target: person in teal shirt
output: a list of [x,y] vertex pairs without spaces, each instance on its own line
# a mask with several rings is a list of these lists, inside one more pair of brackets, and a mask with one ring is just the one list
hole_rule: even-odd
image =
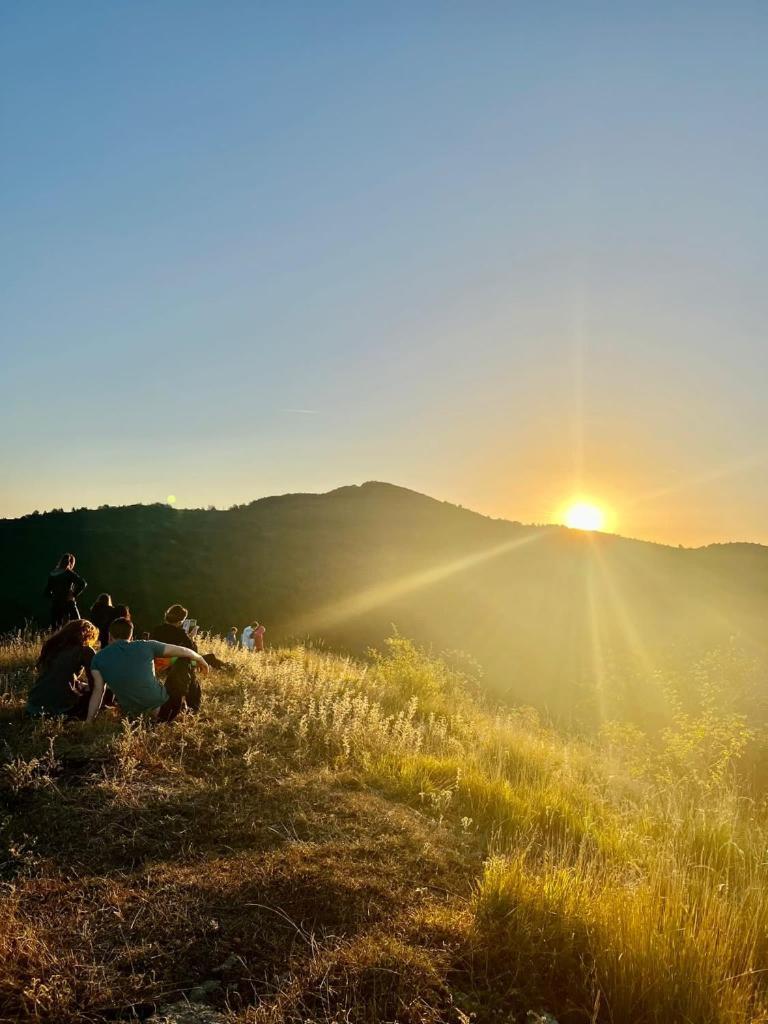
[[109,628],[110,643],[93,657],[90,668],[93,681],[93,688],[87,714],[87,722],[92,720],[100,709],[105,687],[109,687],[122,711],[131,718],[147,714],[157,716],[159,710],[169,699],[169,693],[156,677],[154,664],[155,658],[186,658],[196,662],[204,672],[208,670],[208,664],[200,654],[186,647],[149,640],[133,641],[133,624],[128,619],[118,618],[112,622]]

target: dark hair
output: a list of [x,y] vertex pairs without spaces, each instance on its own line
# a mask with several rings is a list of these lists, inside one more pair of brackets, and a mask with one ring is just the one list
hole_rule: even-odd
[[122,604],[115,606],[115,614],[116,618],[123,618],[132,621],[132,618],[129,606]]
[[130,640],[133,634],[133,624],[129,618],[121,617],[114,620],[109,627],[109,636],[113,639],[117,639]]
[[180,623],[187,618],[188,610],[179,604],[175,604],[170,606],[165,613],[165,621],[171,623],[176,624]]
[[74,555],[70,553],[64,553],[59,560],[56,567],[58,569],[65,569],[74,567],[76,559]]
[[36,666],[40,670],[59,653],[63,650],[72,647],[92,646],[98,638],[98,629],[89,620],[79,619],[68,622],[44,642]]
[[112,606],[112,600],[110,595],[106,593],[101,593],[96,599],[92,606],[92,610],[99,608]]
[[255,629],[259,627],[259,623],[258,621],[254,621],[251,625],[251,629]]

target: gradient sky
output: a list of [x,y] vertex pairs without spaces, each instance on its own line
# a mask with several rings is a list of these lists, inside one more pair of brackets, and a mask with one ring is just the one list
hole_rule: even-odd
[[66,3],[7,0],[0,8],[0,352],[0,516],[47,508],[177,499],[181,506],[227,505],[271,494],[383,479],[506,518],[549,522],[572,494],[588,494],[612,507],[617,532],[675,543],[768,539],[768,198],[768,7],[765,3],[369,2],[70,0]]

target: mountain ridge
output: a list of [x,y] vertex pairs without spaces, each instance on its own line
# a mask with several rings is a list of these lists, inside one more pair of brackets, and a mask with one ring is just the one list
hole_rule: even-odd
[[636,672],[649,680],[655,671],[737,643],[751,658],[768,659],[763,623],[768,615],[768,547],[742,544],[681,548],[607,534],[592,534],[553,525],[535,526],[490,517],[392,484],[372,481],[323,493],[269,496],[228,510],[177,509],[159,504],[47,513],[0,521],[0,547],[5,585],[0,595],[0,630],[16,629],[27,621],[44,627],[47,613],[41,593],[49,570],[63,551],[72,550],[89,585],[82,614],[102,590],[132,608],[138,631],[149,630],[171,603],[182,601],[204,627],[219,633],[257,618],[266,624],[271,643],[307,638],[355,654],[380,644],[393,627],[437,650],[461,650],[481,664],[488,687],[519,702],[536,704],[553,713],[575,707],[574,691],[583,692],[594,718],[615,664],[623,666],[608,688],[610,698],[643,702],[631,692]]
[[236,503],[224,509],[211,505],[204,507],[180,507],[163,502],[141,502],[123,505],[84,506],[70,509],[56,508],[40,511],[36,510],[13,517],[0,517],[0,524],[43,519],[47,517],[117,510],[144,509],[166,509],[169,514],[190,513],[225,513],[253,508],[254,506],[278,504],[293,499],[320,499],[347,496],[354,494],[405,495],[431,503],[435,506],[446,507],[492,522],[530,529],[552,529],[578,535],[584,533],[602,538],[609,538],[673,550],[694,551],[698,552],[712,549],[741,547],[768,551],[768,545],[757,541],[737,540],[721,541],[696,546],[669,543],[610,531],[583,531],[558,523],[528,523],[486,513],[401,485],[379,480],[368,480],[358,484],[344,484],[326,491],[292,491],[256,498],[249,502]]

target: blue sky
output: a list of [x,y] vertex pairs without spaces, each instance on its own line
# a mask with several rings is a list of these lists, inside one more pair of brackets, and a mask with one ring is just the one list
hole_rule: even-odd
[[229,504],[269,494],[385,478],[492,514],[527,520],[549,520],[572,494],[587,494],[611,506],[620,532],[689,543],[728,538],[768,540],[766,345],[767,8],[762,4],[434,3],[72,2],[8,2],[0,10],[1,251],[0,516],[46,508],[161,500],[173,493],[181,505]]

